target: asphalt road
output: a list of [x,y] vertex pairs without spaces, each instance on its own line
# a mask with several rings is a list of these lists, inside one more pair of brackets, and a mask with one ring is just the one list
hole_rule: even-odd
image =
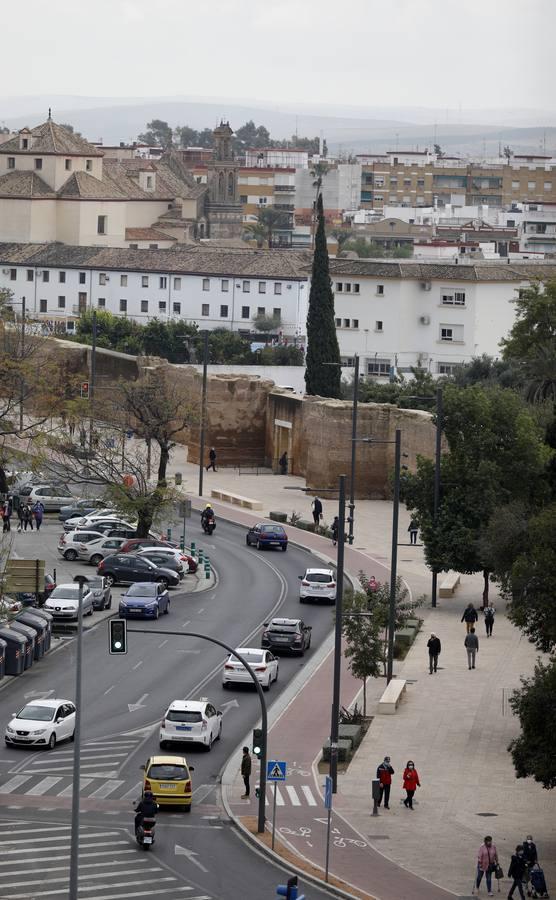
[[[266,696],[269,706],[332,629],[331,607],[299,606],[298,578],[310,561],[310,555],[290,545],[288,552],[260,552],[245,546],[243,530],[219,520],[214,536],[204,539],[194,519],[189,532],[210,553],[220,580],[213,589],[188,595],[173,590],[171,612],[156,622],[142,622],[138,627],[183,631],[184,636],[129,635],[127,656],[109,656],[107,625],[101,622],[84,636],[81,818],[83,847],[81,896],[107,900],[131,897],[241,898],[256,900],[274,896],[276,883],[284,880],[284,874],[242,842],[221,811],[218,789],[220,774],[228,758],[259,718],[259,703],[255,690],[240,685],[224,691],[220,683],[224,653],[215,645],[185,636],[188,630],[206,633],[236,646],[259,645],[262,623],[275,614],[302,616],[313,627],[312,646],[304,658],[281,658],[279,680]],[[65,743],[50,753],[0,747],[0,898],[67,897],[67,845],[71,797],[72,745]],[[141,854],[132,841],[132,803],[140,795],[141,765],[149,755],[158,751],[158,723],[168,703],[174,698],[209,696],[224,713],[223,736],[208,754],[203,749],[187,748],[188,761],[194,766],[192,814],[162,811],[158,818],[156,844],[151,854]],[[34,692],[53,692],[51,696],[73,698],[74,640],[67,640],[60,649],[0,691],[0,724]],[[56,564],[58,583],[88,569],[78,562],[70,564],[56,557],[57,540],[61,527],[50,517],[40,533],[16,535],[14,549],[21,556],[45,557],[48,571]],[[306,898],[325,898],[328,894],[309,887]],[[143,874],[135,878],[133,868],[142,868]],[[53,870],[46,883],[45,865]]]

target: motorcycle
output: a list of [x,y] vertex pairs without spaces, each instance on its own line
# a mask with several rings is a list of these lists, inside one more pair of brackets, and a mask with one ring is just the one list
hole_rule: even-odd
[[140,825],[138,825],[135,832],[136,840],[139,846],[148,851],[155,841],[155,819],[145,817]]
[[204,517],[201,522],[203,531],[205,534],[212,535],[216,526],[216,523],[214,517]]

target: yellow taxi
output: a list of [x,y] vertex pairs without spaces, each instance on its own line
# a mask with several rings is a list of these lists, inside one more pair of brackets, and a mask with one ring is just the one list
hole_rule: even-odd
[[146,764],[141,767],[144,771],[143,784],[143,796],[146,791],[151,791],[157,803],[162,806],[183,806],[188,813],[191,809],[192,799],[192,785],[190,773],[195,769],[189,766],[185,757],[173,755],[156,755],[148,758]]

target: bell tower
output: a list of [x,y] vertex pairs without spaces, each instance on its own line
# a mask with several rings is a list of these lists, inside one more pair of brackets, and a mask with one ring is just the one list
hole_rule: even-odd
[[214,131],[214,157],[208,164],[209,199],[208,204],[209,236],[213,238],[241,238],[243,227],[242,207],[238,197],[238,176],[239,164],[233,148],[233,131],[228,122],[221,121]]

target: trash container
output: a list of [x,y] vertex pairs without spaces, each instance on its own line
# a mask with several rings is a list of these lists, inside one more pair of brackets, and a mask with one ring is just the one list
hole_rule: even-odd
[[20,634],[26,639],[25,654],[25,663],[24,668],[27,669],[32,666],[35,658],[36,631],[23,623],[13,620],[10,624],[10,630],[11,630]]
[[20,633],[13,631],[9,627],[5,626],[0,628],[0,637],[6,645],[5,664],[5,675],[19,675],[24,671],[25,663],[26,638]]
[[5,673],[6,654],[7,646],[6,642],[0,638],[0,681],[4,677]]
[[34,608],[28,611],[36,618],[39,618],[46,622],[47,627],[44,639],[44,651],[46,654],[49,650],[51,645],[51,640],[53,616],[48,611],[41,608]]
[[48,629],[48,625],[46,621],[39,617],[33,615],[31,611],[26,610],[17,615],[15,622],[21,623],[33,629],[36,633],[34,659],[38,660],[42,659],[45,653],[45,636]]

